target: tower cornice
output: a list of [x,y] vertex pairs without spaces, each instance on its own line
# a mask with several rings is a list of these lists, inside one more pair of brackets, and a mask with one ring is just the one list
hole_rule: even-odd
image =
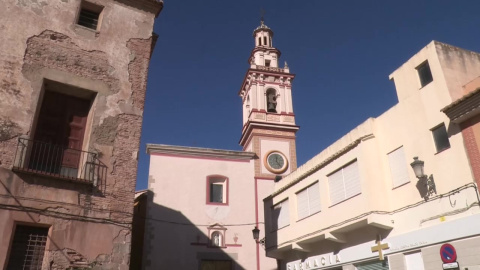
[[257,47],[256,47],[252,50],[250,55],[248,59],[248,63],[250,64],[255,53],[259,51],[266,52],[272,52],[277,54],[279,59],[281,55],[281,51],[278,49],[273,47],[269,47],[259,46]]
[[[245,147],[252,136],[255,135],[255,130],[266,130],[270,132],[266,133],[262,133],[263,136],[277,137],[290,138],[295,138],[295,133],[299,130],[300,126],[294,125],[290,125],[274,123],[259,122],[253,121],[249,121],[244,127],[242,133],[239,143],[242,147]],[[293,134],[291,135],[281,134],[284,132],[288,132]]]

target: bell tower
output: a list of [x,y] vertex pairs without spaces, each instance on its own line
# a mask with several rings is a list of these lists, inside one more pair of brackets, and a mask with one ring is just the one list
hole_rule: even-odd
[[255,177],[271,179],[278,175],[288,174],[297,169],[295,135],[299,128],[295,123],[295,117],[292,104],[292,91],[291,84],[295,76],[290,71],[286,61],[283,68],[279,68],[279,60],[281,52],[273,46],[273,32],[264,22],[262,17],[261,24],[253,32],[255,46],[250,55],[248,62],[250,66],[243,81],[239,94],[242,99],[243,109],[243,128],[240,143],[244,151],[256,152],[258,158],[255,162]]

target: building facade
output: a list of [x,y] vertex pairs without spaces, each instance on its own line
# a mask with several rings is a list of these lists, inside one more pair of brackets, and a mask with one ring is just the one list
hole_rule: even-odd
[[156,38],[152,31],[155,18],[164,6],[162,2],[151,0],[136,0],[12,1],[3,1],[0,13],[0,32],[3,38],[0,47],[0,209],[0,268],[10,270],[29,269],[129,269],[131,228],[139,145],[148,66]]
[[[478,135],[475,112],[480,103],[475,100],[477,92],[475,83],[480,75],[480,54],[433,41],[415,55],[389,76],[395,84],[399,103],[378,117],[368,119],[276,184],[273,193],[264,200],[267,256],[281,260],[280,269],[426,269],[480,269],[480,217],[477,185],[478,179]],[[416,174],[412,167],[424,169]]]
[[279,67],[280,51],[273,46],[273,31],[262,22],[260,26],[253,31],[255,46],[248,60],[249,66],[239,92],[243,105],[243,127],[240,141],[243,151],[238,151],[152,144],[147,144],[147,151],[150,155],[149,186],[152,195],[148,200],[143,262],[144,269],[158,269],[166,265],[182,269],[222,270],[259,269],[265,270],[278,268],[276,260],[266,257],[260,236],[255,242],[251,231],[256,227],[263,228],[264,221],[262,199],[273,191],[273,187],[276,177],[289,174],[296,169],[295,136],[297,129],[292,104],[292,89],[291,84],[294,77],[286,64],[283,68]]

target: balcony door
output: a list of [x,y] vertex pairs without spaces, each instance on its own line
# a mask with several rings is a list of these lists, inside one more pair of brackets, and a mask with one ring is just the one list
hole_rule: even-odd
[[39,170],[51,173],[60,173],[65,176],[76,177],[76,173],[78,169],[88,114],[90,107],[90,100],[80,98],[46,90],[39,114],[36,128],[30,161],[30,167],[35,170]]
[[232,270],[232,261],[230,260],[202,260],[201,263],[201,270]]

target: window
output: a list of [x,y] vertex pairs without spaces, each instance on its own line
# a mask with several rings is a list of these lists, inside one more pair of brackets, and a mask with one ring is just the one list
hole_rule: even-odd
[[442,124],[432,129],[432,133],[436,148],[437,153],[449,148],[450,148],[450,145],[446,128],[444,124],[442,122]]
[[208,177],[207,178],[207,204],[228,204],[228,180],[226,177],[220,176],[210,176]]
[[265,65],[266,67],[270,67],[270,65],[271,61],[269,60],[265,60]]
[[289,214],[288,199],[279,203],[272,208],[272,230],[276,230],[280,229],[289,225]]
[[330,175],[328,177],[331,204],[333,205],[341,202],[356,195],[361,193],[360,179],[358,167],[358,163],[355,159],[355,161],[347,165]]
[[258,45],[261,46],[262,45],[261,42],[261,37],[259,37],[258,40]]
[[94,30],[98,30],[101,22],[103,7],[89,2],[83,1],[82,1],[78,18],[77,24]]
[[417,69],[418,74],[420,79],[421,85],[421,87],[423,87],[433,81],[432,73],[431,72],[428,61],[425,61],[425,62],[418,66]]
[[406,254],[404,255],[406,268],[408,270],[424,270],[424,264],[421,252],[415,252],[417,253]]
[[274,89],[271,88],[266,91],[267,105],[267,112],[270,112],[277,113],[276,106],[277,108],[277,97],[275,89]]
[[405,155],[403,147],[401,147],[388,154],[388,158],[392,180],[393,188],[400,186],[406,183],[410,182]]
[[44,256],[48,232],[48,228],[36,227],[21,225],[16,225],[15,232],[10,251],[10,255],[8,261],[7,270],[33,269],[38,270],[42,269],[43,258]]
[[316,183],[297,193],[297,209],[298,219],[302,219],[309,216],[321,211],[320,197],[319,186],[319,182]]
[[18,143],[13,170],[46,175],[58,178],[83,182],[95,185],[102,184],[107,174],[107,167],[99,159],[96,153],[84,151],[84,142],[88,140],[87,125],[88,119],[91,115],[91,105],[96,96],[95,92],[52,81],[46,80],[44,84],[44,93],[37,107],[36,118],[31,138],[20,138]]
[[264,45],[267,45],[267,37],[264,37]]

